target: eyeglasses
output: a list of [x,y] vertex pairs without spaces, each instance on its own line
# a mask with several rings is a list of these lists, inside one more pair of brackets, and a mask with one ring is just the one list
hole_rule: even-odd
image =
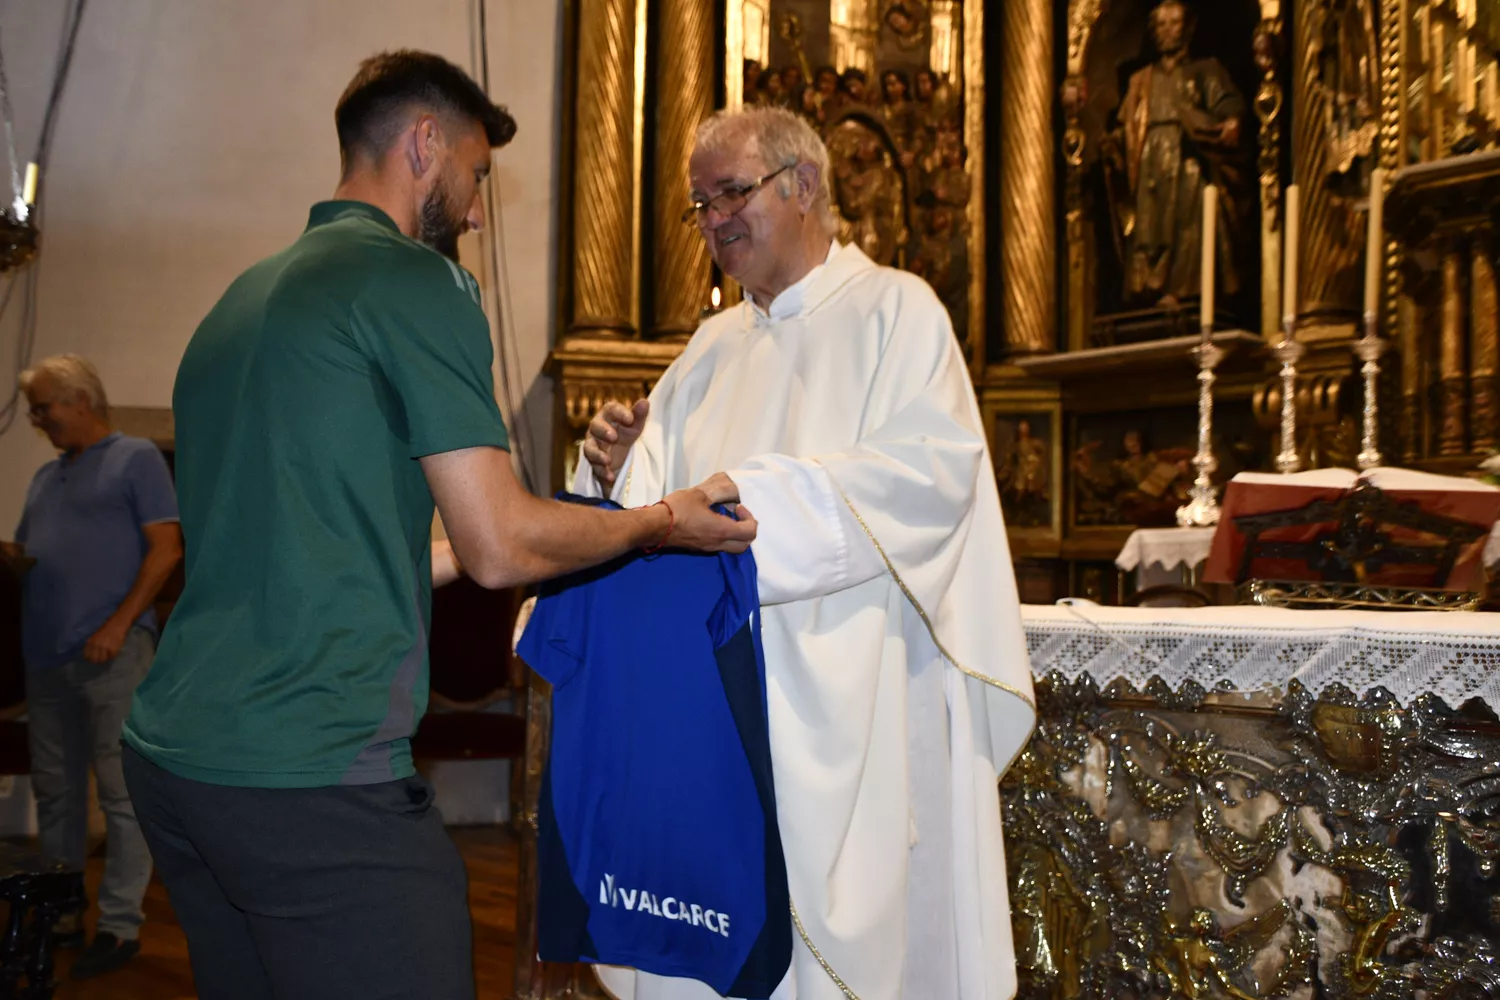
[[28,412],[30,417],[34,420],[40,420],[46,418],[52,407],[56,405],[56,401],[47,401],[34,404],[30,406]]
[[744,209],[750,198],[767,183],[782,173],[796,166],[796,163],[789,163],[776,170],[761,177],[749,184],[743,186],[731,187],[708,199],[693,202],[681,217],[683,223],[702,225],[709,211],[713,210],[726,217],[734,216]]

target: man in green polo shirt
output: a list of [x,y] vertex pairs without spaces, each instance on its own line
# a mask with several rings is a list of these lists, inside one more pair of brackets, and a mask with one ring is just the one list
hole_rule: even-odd
[[[516,482],[492,388],[489,328],[474,279],[454,262],[459,234],[481,224],[480,184],[515,124],[460,70],[436,56],[402,50],[368,59],[345,92],[335,113],[344,171],[334,200],[315,205],[303,236],[237,279],[197,329],[180,365],[174,395],[178,489],[186,553],[186,585],[124,730],[126,775],[140,822],[188,939],[198,992],[205,1000],[282,997],[469,999],[474,989],[464,868],[412,763],[409,741],[427,701],[427,633],[431,586],[455,574],[454,555],[486,587],[517,585],[583,568],[660,541],[707,551],[742,551],[754,537],[754,520],[723,518],[709,505],[738,500],[722,475],[651,508],[613,512],[534,498]],[[429,542],[435,503],[452,540],[452,550]]]

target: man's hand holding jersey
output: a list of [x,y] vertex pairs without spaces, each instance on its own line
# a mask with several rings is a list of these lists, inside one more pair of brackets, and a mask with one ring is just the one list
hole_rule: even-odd
[[534,497],[517,481],[508,452],[490,447],[476,447],[425,456],[420,461],[450,540],[433,549],[433,583],[440,586],[464,571],[484,587],[502,588],[546,580],[607,561],[633,549],[679,548],[693,551],[740,553],[754,541],[758,525],[750,512],[741,506],[733,519],[714,510],[714,505],[738,503],[738,487],[721,472],[697,486],[673,492],[657,504],[623,511],[601,509]]

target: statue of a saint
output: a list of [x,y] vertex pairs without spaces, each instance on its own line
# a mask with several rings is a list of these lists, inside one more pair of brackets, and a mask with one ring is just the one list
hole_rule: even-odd
[[916,161],[918,136],[921,125],[918,107],[910,98],[909,78],[905,72],[897,69],[887,69],[881,75],[881,100],[875,111],[887,128],[899,151],[903,170],[910,171]]
[[904,177],[885,149],[877,132],[857,119],[847,119],[832,130],[828,142],[832,171],[832,189],[840,225],[839,238],[841,242],[855,244],[876,263],[891,266],[896,263],[898,253],[906,242]]
[[[1324,97],[1323,110],[1333,171],[1340,174],[1350,174],[1358,157],[1369,158],[1376,144],[1379,130],[1379,89],[1377,57],[1373,47],[1374,29],[1371,9],[1364,0],[1337,0],[1325,9],[1317,45],[1318,72],[1316,85]],[[1362,176],[1360,184],[1350,195],[1362,196],[1366,193]]]
[[1211,182],[1220,188],[1217,233],[1218,287],[1226,297],[1235,295],[1243,283],[1234,252],[1244,206],[1245,175],[1241,153],[1241,126],[1247,105],[1221,62],[1213,58],[1189,58],[1192,18],[1182,0],[1163,0],[1150,14],[1151,33],[1157,55],[1155,61],[1132,74],[1118,113],[1119,126],[1102,144],[1124,266],[1125,301],[1135,304],[1157,304],[1172,308],[1182,299],[1199,295],[1203,188]]

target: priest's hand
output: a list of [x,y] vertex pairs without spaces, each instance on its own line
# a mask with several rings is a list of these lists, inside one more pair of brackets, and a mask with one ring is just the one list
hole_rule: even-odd
[[[698,551],[740,553],[745,551],[755,539],[759,523],[742,504],[736,511],[736,519],[729,518],[713,510],[713,504],[737,500],[737,490],[729,500],[714,499],[720,494],[704,489],[712,479],[705,484],[669,494],[664,502],[672,511],[673,521],[669,534],[662,540],[667,546]],[[732,488],[732,482],[720,472],[714,479],[720,478]]]
[[635,443],[644,428],[649,411],[649,401],[640,398],[630,407],[615,401],[607,402],[590,422],[584,441],[583,452],[601,486],[607,491],[612,488],[631,446]]
[[738,486],[725,472],[717,472],[694,488],[702,493],[707,497],[710,504],[737,504],[739,500]]

